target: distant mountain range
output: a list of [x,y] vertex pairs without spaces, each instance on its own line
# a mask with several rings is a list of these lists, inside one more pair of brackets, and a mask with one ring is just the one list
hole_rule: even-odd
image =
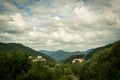
[[38,52],[41,52],[45,54],[50,56],[51,55],[55,53],[57,51],[53,51],[45,50],[41,50]]
[[79,51],[71,52],[60,50],[56,51],[52,51],[42,50],[39,51],[41,52],[47,55],[48,55],[54,59],[54,60],[59,61],[63,60],[71,56],[76,55],[84,54],[85,55],[94,49],[90,49],[85,51]]
[[[55,60],[57,61],[61,61],[65,63],[69,63],[75,58],[84,58],[86,60],[91,59],[93,55],[99,52],[112,47],[117,43],[119,43],[120,41],[116,41],[116,42],[103,46],[97,48],[91,49],[85,51],[81,51],[69,52],[61,50],[57,51],[53,51],[41,50],[40,52],[44,53],[50,56]],[[84,53],[84,57],[83,55]]]
[[7,53],[12,52],[14,55],[14,52],[20,51],[21,52],[28,55],[37,56],[41,56],[45,58],[49,61],[53,61],[51,62],[55,61],[50,57],[48,55],[44,54],[41,52],[36,51],[30,48],[23,45],[24,44],[14,43],[1,43],[0,41],[0,53]]

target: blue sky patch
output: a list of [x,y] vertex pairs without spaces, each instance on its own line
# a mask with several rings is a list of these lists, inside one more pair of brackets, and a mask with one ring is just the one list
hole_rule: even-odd
[[31,16],[32,16],[32,12],[31,9],[27,8],[23,5],[18,4],[15,2],[14,1],[14,5],[18,8],[25,11],[26,12]]
[[90,0],[83,0],[84,3],[86,3]]

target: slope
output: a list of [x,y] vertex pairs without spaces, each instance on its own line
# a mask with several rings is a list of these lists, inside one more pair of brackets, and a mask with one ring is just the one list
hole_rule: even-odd
[[50,56],[51,55],[55,53],[55,51],[51,51],[45,50],[41,50],[38,52],[41,52],[45,54]]
[[79,67],[81,67],[79,71],[79,79],[82,80],[120,80],[120,41],[118,41],[111,44],[107,45],[106,46],[95,49],[97,51],[93,53],[91,57],[89,57],[89,59],[86,63],[82,64],[83,65]]
[[41,56],[45,58],[50,61],[54,61],[52,58],[47,55],[44,54],[40,52],[38,52],[30,48],[18,43],[1,43],[0,41],[0,53],[4,52],[5,53],[12,51],[20,51],[24,53],[25,54],[31,55],[34,56]]
[[108,49],[106,48],[111,48],[113,46],[117,43],[120,42],[120,40],[118,41],[117,41],[113,43],[100,47],[94,49],[86,55],[85,59],[87,60],[90,59],[93,55],[94,54],[95,54],[100,51],[103,50]]
[[50,55],[54,60],[59,61],[63,60],[73,55],[79,54],[83,54],[84,52],[77,51],[73,52],[69,52],[61,50],[54,52],[54,54]]

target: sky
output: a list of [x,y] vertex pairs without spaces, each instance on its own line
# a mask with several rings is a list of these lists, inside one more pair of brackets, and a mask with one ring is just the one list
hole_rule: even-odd
[[120,0],[0,0],[0,42],[9,43],[21,43],[36,50],[55,50],[76,51],[86,50],[88,49],[106,45],[115,41],[120,40]]

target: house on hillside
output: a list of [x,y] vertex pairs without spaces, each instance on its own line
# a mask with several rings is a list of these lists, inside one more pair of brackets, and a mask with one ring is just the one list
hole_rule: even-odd
[[42,61],[46,61],[46,59],[41,56],[38,56],[34,58],[31,56],[27,57],[30,59],[32,59],[33,62]]
[[30,56],[29,55],[28,59],[32,59],[34,57]]
[[75,59],[71,62],[74,63],[82,63],[86,61],[83,59]]

